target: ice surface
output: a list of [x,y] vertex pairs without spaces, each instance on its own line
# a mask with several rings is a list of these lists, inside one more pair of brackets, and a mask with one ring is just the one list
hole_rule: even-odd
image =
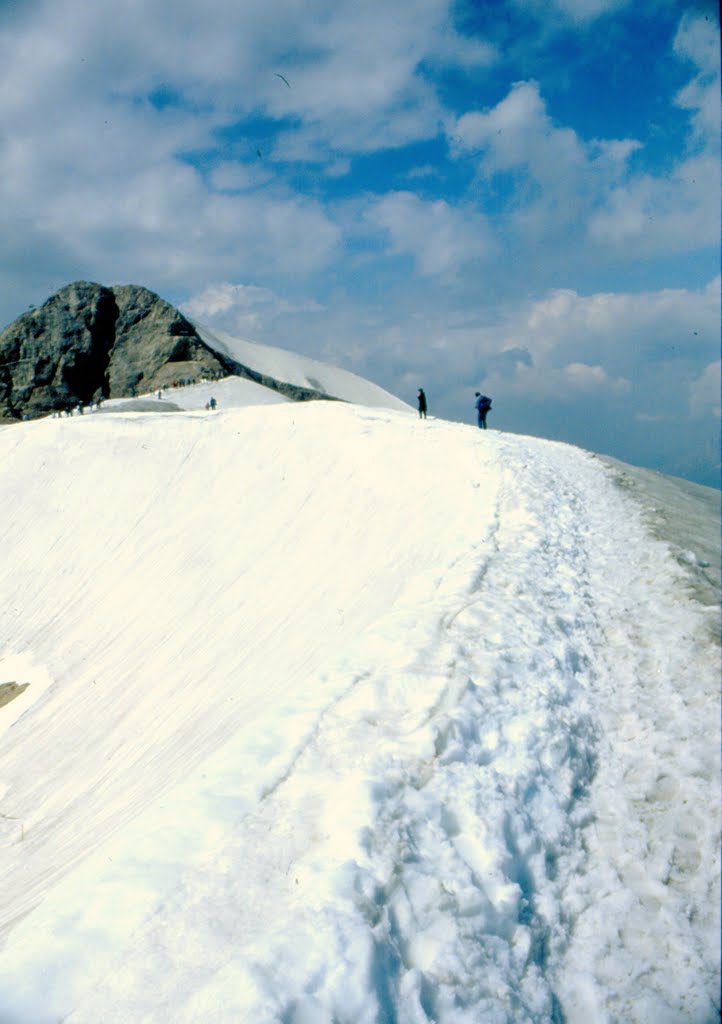
[[570,446],[341,403],[255,405],[254,393],[223,397],[209,414],[204,393],[183,390],[186,410],[37,421],[0,429],[0,516],[5,544],[0,571],[0,682],[30,683],[0,714],[0,1021],[4,1024],[179,1022],[477,1024],[481,1022],[704,1022],[719,1019],[719,962],[719,610],[689,585],[708,557],[704,513],[689,517],[683,499],[654,519],[640,485],[619,487],[620,470]]

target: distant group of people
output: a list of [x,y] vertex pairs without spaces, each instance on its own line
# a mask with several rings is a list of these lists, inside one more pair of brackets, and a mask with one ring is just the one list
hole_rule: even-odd
[[[85,406],[81,403],[57,408],[52,412],[52,418],[71,417],[75,415],[84,415],[85,411],[90,412],[99,410],[101,406],[101,399],[95,399]],[[27,415],[22,418],[27,420]]]
[[[477,413],[477,423],[480,429],[487,429],[486,418],[492,406],[492,399],[484,395],[477,391],[475,394],[475,406]],[[427,419],[428,406],[427,399],[423,389],[419,389],[417,398],[418,404],[419,418]]]
[[[217,402],[214,397],[210,397],[209,401],[206,402],[205,407],[205,411],[214,411],[217,406]],[[157,392],[157,397],[160,401],[163,397],[163,390],[159,389]],[[180,386],[175,383],[171,386],[175,387]],[[204,378],[203,383],[208,382]],[[187,386],[185,385],[179,385],[182,386]]]
[[173,380],[170,384],[166,385],[166,388],[180,388],[195,385],[199,383],[207,383],[211,381],[221,380],[225,375],[223,371],[220,370],[212,372],[205,373],[199,378],[182,378]]

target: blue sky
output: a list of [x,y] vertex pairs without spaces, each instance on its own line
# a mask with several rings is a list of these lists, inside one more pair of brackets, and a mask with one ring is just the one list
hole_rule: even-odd
[[493,395],[492,427],[557,438],[713,485],[719,481],[720,363],[720,128],[719,27],[716,3],[663,0],[509,0],[473,3],[444,0],[243,0],[128,0],[123,5],[81,0],[7,0],[0,9],[0,255],[0,323],[5,324],[73,279],[144,284],[198,319],[258,342],[275,344],[352,369],[413,403],[418,386],[426,388],[432,414],[472,422],[474,390]]

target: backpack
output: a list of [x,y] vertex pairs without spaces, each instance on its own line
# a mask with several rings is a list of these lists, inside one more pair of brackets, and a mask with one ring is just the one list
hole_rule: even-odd
[[486,396],[480,396],[477,402],[477,407],[480,412],[488,412],[490,409],[492,404],[492,400]]

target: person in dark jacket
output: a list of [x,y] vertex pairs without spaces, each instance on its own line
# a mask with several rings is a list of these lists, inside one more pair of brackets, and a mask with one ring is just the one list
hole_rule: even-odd
[[476,399],[475,405],[477,413],[478,426],[483,429],[487,429],[486,419],[487,415],[491,408],[492,400],[488,397],[477,392],[475,393]]
[[418,394],[418,403],[419,417],[425,419],[427,415],[427,402],[425,394],[423,389],[419,389]]

